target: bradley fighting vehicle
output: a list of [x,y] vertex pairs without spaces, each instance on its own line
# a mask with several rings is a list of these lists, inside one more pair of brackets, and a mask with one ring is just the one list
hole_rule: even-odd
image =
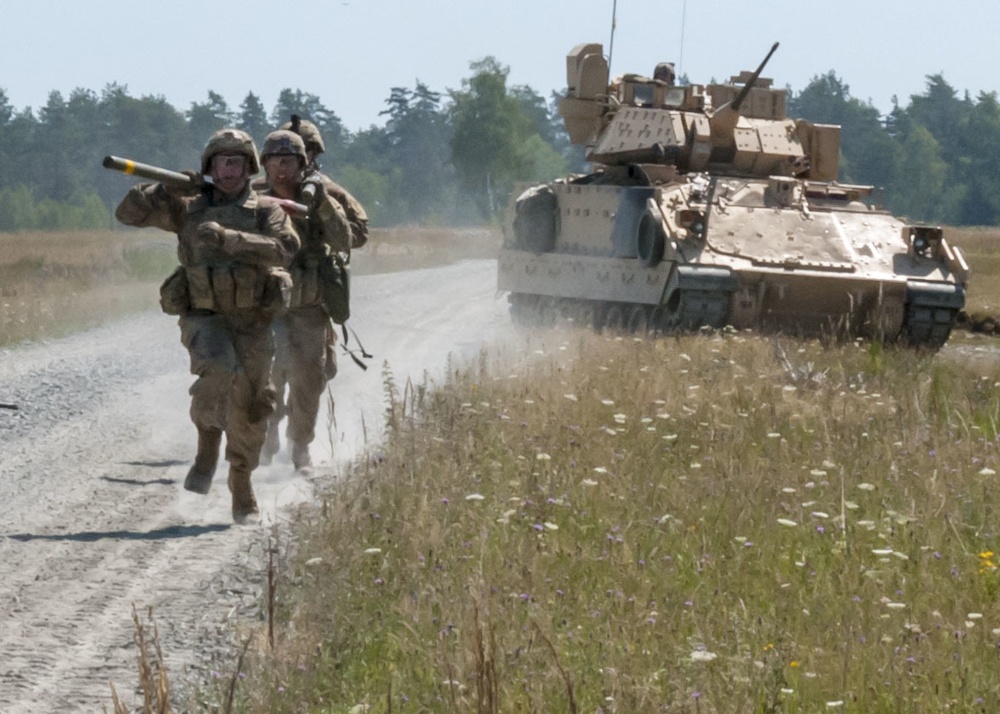
[[786,117],[786,92],[760,76],[777,43],[754,73],[745,72],[724,84],[674,86],[671,82],[627,74],[608,85],[608,66],[600,44],[580,44],[567,55],[568,92],[559,107],[572,143],[583,145],[594,172],[528,188],[512,203],[510,227],[498,260],[498,289],[507,291],[514,320],[546,323],[561,315],[602,328],[663,331],[730,326],[805,335],[861,336],[935,348],[945,343],[964,303],[969,269],[960,251],[945,241],[941,227],[910,224],[873,205],[874,187],[838,183],[839,128]]

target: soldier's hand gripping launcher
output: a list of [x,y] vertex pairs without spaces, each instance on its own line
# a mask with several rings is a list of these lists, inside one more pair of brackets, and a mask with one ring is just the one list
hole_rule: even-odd
[[[172,186],[193,187],[197,186],[197,179],[190,175],[127,159],[114,156],[106,156],[102,163],[105,168],[148,179]],[[279,206],[291,216],[308,216],[308,206],[291,200],[257,194],[261,204]],[[201,176],[202,183],[211,185],[211,176]]]

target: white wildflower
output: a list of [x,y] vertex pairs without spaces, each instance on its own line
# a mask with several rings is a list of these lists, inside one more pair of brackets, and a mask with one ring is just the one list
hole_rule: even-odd
[[698,662],[709,662],[715,660],[718,655],[714,653],[704,650],[695,650],[690,656],[691,661]]

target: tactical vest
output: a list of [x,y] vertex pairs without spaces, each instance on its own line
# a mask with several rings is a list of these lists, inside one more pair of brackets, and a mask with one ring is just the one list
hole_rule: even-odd
[[257,309],[269,312],[279,312],[287,306],[290,293],[290,276],[281,266],[261,266],[241,261],[198,237],[198,225],[214,220],[225,228],[245,233],[266,234],[270,208],[259,205],[253,195],[241,203],[213,206],[207,196],[199,196],[187,206],[184,224],[178,235],[178,255],[181,266],[161,287],[161,305],[167,314],[182,314],[190,310],[204,310],[226,314],[238,310]]
[[302,240],[302,247],[289,266],[292,282],[292,287],[289,302],[289,309],[304,308],[322,306],[335,323],[342,324],[349,318],[350,287],[349,282],[349,265],[340,254],[331,251],[321,238],[314,236],[307,219],[293,217],[292,221]]

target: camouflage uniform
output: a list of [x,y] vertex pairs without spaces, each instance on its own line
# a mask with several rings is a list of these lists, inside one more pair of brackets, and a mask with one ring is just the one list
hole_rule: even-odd
[[321,180],[326,189],[327,193],[340,203],[344,210],[351,228],[352,248],[364,246],[368,239],[368,217],[361,203],[345,189],[328,176],[320,172],[316,159],[317,155],[325,152],[325,145],[318,129],[313,123],[293,115],[290,121],[282,125],[280,129],[293,131],[301,136],[305,144],[308,157],[306,171],[306,180]]
[[[292,155],[300,158],[294,200],[309,205],[309,217],[295,216],[292,220],[303,244],[290,266],[293,284],[289,308],[273,325],[276,349],[272,373],[277,399],[275,412],[270,416],[267,436],[262,453],[262,462],[269,463],[280,447],[279,424],[284,416],[288,416],[287,432],[293,464],[297,470],[306,471],[312,467],[309,446],[314,439],[320,401],[328,380],[335,376],[337,368],[334,350],[335,333],[322,299],[320,265],[334,253],[340,253],[348,261],[351,248],[351,228],[341,204],[328,194],[323,184],[317,180],[302,181],[301,172],[306,162],[305,147],[301,139],[292,132],[279,130],[270,134],[265,142],[262,157],[266,165],[269,156]],[[270,187],[262,189],[265,195],[276,195]],[[288,388],[287,407],[284,401],[286,384]]]
[[[274,389],[269,377],[273,350],[270,326],[275,315],[283,309],[291,285],[286,268],[300,245],[286,212],[274,205],[263,206],[248,184],[234,198],[208,187],[184,194],[161,184],[140,184],[131,189],[115,211],[119,221],[132,226],[154,226],[177,234],[180,266],[161,288],[161,301],[168,314],[178,314],[182,342],[189,352],[191,373],[198,376],[190,389],[190,415],[199,432],[199,453],[184,485],[189,490],[207,493],[214,472],[222,433],[226,435],[225,459],[230,463],[229,485],[233,495],[233,514],[238,523],[257,511],[249,476],[257,466],[269,416],[274,408]],[[202,174],[207,173],[212,156],[244,146],[251,174],[260,169],[250,136],[232,129],[215,133],[202,156]]]

